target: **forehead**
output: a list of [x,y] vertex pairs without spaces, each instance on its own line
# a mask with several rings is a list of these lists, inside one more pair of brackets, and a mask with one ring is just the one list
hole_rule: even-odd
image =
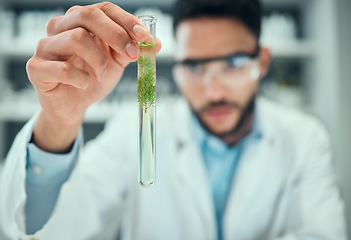
[[227,17],[200,17],[198,18],[185,20],[178,25],[176,32],[177,45],[176,54],[176,59],[195,58],[205,58],[223,56],[230,54],[239,52],[242,53],[254,53],[257,44],[254,36],[244,24],[237,20]]

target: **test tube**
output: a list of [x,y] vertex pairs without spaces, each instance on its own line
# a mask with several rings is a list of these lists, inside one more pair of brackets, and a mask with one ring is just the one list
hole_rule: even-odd
[[149,38],[144,42],[139,42],[138,44],[140,51],[140,56],[138,60],[138,101],[139,105],[138,144],[139,166],[139,183],[144,187],[150,187],[154,185],[156,176],[155,132],[156,90],[156,49],[155,44],[156,18],[149,15],[142,15],[137,18],[149,29]]

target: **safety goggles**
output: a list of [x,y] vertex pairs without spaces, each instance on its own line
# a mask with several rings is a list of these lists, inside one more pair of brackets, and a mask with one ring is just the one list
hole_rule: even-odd
[[182,84],[196,84],[205,83],[206,79],[213,78],[215,75],[224,85],[231,85],[235,84],[251,79],[258,79],[259,72],[257,64],[258,50],[254,54],[238,53],[232,55],[221,57],[201,59],[186,59],[181,61],[177,61],[174,66],[174,72],[176,81]]

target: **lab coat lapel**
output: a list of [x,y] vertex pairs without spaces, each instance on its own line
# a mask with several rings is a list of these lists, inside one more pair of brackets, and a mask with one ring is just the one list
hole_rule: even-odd
[[[245,235],[241,235],[241,233],[250,232],[242,226],[250,228],[245,218],[250,210],[259,204],[260,204],[260,189],[265,187],[266,179],[269,174],[271,174],[269,170],[269,162],[265,161],[270,158],[270,151],[265,140],[261,142],[251,146],[245,151],[243,152],[234,177],[233,182],[224,217],[224,233],[225,239],[247,239]],[[253,221],[251,224],[256,225]],[[246,225],[242,223],[246,221]],[[257,220],[260,218],[257,215]]]
[[195,208],[197,208],[198,218],[203,224],[203,230],[208,238],[209,239],[216,239],[216,228],[213,204],[212,196],[210,190],[206,170],[203,162],[201,150],[194,137],[191,127],[191,113],[187,104],[182,115],[183,117],[179,124],[181,130],[177,136],[176,141],[176,151],[175,156],[178,156],[179,166],[178,164],[177,178],[179,182],[191,197]]
[[262,212],[263,207],[271,195],[271,191],[275,191],[280,183],[279,177],[284,173],[277,171],[278,161],[277,155],[278,151],[275,133],[267,115],[259,104],[256,114],[260,114],[260,120],[262,125],[263,135],[261,140],[244,148],[234,176],[230,194],[228,200],[224,217],[224,233],[225,239],[253,239],[254,234],[259,232],[259,228],[261,217],[257,212]]

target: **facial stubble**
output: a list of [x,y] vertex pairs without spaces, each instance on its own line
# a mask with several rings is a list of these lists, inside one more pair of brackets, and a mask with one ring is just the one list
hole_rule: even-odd
[[[230,102],[223,100],[216,102],[212,102],[208,104],[204,107],[197,111],[196,112],[193,108],[192,110],[196,116],[198,120],[204,129],[215,136],[221,139],[224,139],[239,133],[245,126],[245,123],[247,123],[254,113],[255,110],[256,92],[251,98],[248,104],[244,107],[243,107],[239,104],[235,102]],[[241,112],[241,115],[237,123],[233,128],[228,131],[221,133],[216,133],[207,126],[205,122],[201,120],[200,114],[208,109],[212,107],[216,107],[216,106],[220,107],[221,106],[226,106],[237,110]]]

